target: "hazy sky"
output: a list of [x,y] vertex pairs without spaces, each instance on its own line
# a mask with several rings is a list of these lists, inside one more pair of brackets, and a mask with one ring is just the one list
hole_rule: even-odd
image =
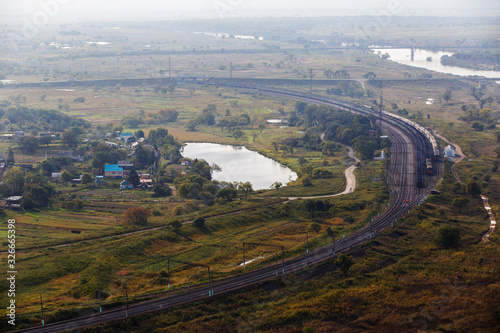
[[203,17],[218,18],[262,16],[320,16],[355,15],[378,15],[387,14],[408,16],[412,15],[449,16],[467,16],[500,15],[500,1],[496,0],[353,0],[244,0],[186,0],[182,1],[162,0],[0,0],[0,16],[13,18],[18,17],[30,19],[45,12],[55,18],[84,17],[96,18],[100,16],[118,19],[138,17],[142,18],[150,16],[156,18],[164,17],[191,18]]

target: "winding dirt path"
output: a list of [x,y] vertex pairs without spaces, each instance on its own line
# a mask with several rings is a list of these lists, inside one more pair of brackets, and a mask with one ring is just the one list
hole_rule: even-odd
[[[451,168],[452,173],[457,181],[462,184],[463,183],[455,169],[455,166],[460,162],[466,157],[461,148],[455,143],[451,142],[444,137],[438,134],[434,130],[434,135],[438,137],[449,144],[455,147],[455,151],[458,152],[459,158],[454,160],[454,163]],[[488,213],[490,218],[490,229],[482,237],[481,243],[489,242],[489,236],[494,232],[496,225],[496,221],[492,213],[491,208],[488,202],[489,198],[483,195],[481,197],[483,201],[484,207]]]
[[449,144],[455,147],[455,151],[459,154],[459,158],[454,160],[454,163],[451,168],[452,173],[457,181],[462,184],[462,181],[459,176],[455,169],[456,164],[460,163],[466,156],[465,155],[460,147],[455,143],[449,141],[449,140],[442,136],[438,134],[434,131],[434,135],[438,137]]
[[357,167],[356,168],[355,164],[361,161],[355,155],[352,147],[348,146],[348,156],[353,159],[354,159],[356,163],[348,167],[344,172],[346,180],[346,186],[343,192],[333,194],[320,196],[300,197],[288,197],[288,200],[291,201],[299,199],[310,199],[325,198],[334,197],[351,193],[356,189],[357,183],[356,176],[354,175],[354,171]]
[[489,236],[492,234],[495,229],[496,225],[496,221],[492,213],[491,208],[488,202],[489,198],[483,195],[481,197],[483,201],[484,206],[488,213],[490,218],[490,228],[488,232],[483,235],[482,240],[483,243],[489,242]]

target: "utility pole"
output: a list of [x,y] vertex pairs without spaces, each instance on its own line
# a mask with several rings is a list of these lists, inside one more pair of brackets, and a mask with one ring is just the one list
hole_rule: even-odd
[[128,291],[126,283],[125,284],[126,300],[126,317],[128,317]]
[[233,75],[233,64],[234,63],[230,62],[230,79],[232,79]]
[[342,218],[342,225],[343,237],[345,240],[345,235],[344,222],[344,218]]
[[275,252],[274,255],[275,255],[276,265],[276,276],[280,275],[279,274],[278,269],[279,266],[278,265],[278,252]]
[[212,295],[212,293],[210,279],[211,276],[210,269],[211,268],[207,267],[208,271],[208,281],[209,293],[209,297],[213,296]]
[[383,84],[381,80],[380,81],[380,90],[379,94],[380,96],[379,113],[379,124],[381,121],[383,109]]
[[101,295],[101,284],[100,280],[101,272],[101,267],[99,264],[98,269],[98,290],[99,306],[99,310],[101,314],[102,312]]
[[43,303],[42,294],[40,294],[41,309],[42,325],[43,327],[45,323],[44,322],[44,316],[43,307]]
[[171,57],[169,57],[169,79],[171,79]]
[[333,249],[332,247],[333,253],[331,254],[335,255],[335,243],[334,236],[332,233],[332,239]]
[[170,289],[170,258],[168,258],[167,263],[168,268],[167,271],[167,277],[168,289]]
[[270,235],[269,226],[270,222],[269,221],[267,225],[268,233],[268,243],[270,246]]
[[310,92],[312,95],[312,85],[313,73],[313,69],[311,68],[309,69],[310,85]]
[[[280,245],[271,245],[264,243],[252,243],[246,242],[248,243],[243,242],[243,257],[244,261],[243,263],[245,268],[245,244],[249,245],[262,246],[266,246],[276,248],[281,248],[282,250],[282,257],[283,273],[284,275],[284,246]],[[277,274],[278,276],[278,271]]]
[[243,266],[245,271],[245,261],[246,263],[245,256],[245,244],[243,241]]
[[189,275],[187,275],[188,283],[188,293],[190,290],[190,282]]
[[309,254],[309,249],[308,236],[308,232],[306,229],[306,253]]
[[214,289],[213,274],[213,270],[211,273],[211,295],[214,296]]
[[284,246],[282,246],[282,271],[283,275],[285,274],[285,270],[284,257]]

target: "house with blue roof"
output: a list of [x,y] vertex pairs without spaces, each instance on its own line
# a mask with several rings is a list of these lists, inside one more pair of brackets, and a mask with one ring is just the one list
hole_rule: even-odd
[[134,142],[135,140],[135,138],[132,133],[122,133],[120,137],[121,140],[125,142]]
[[104,176],[108,178],[123,178],[123,168],[118,166],[117,164],[108,164],[106,165],[105,166],[105,172]]
[[127,181],[126,182],[125,180],[120,183],[120,188],[123,189],[133,189],[133,185]]

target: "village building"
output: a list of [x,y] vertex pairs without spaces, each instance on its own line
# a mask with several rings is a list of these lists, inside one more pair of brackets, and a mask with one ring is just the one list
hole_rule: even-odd
[[130,182],[123,180],[120,184],[120,188],[123,189],[133,189],[133,184],[129,183]]
[[17,210],[21,209],[23,198],[22,196],[12,196],[8,198],[7,197],[5,208]]
[[106,165],[105,166],[105,172],[104,176],[108,178],[123,178],[123,168],[120,167],[116,164],[108,164]]
[[448,157],[455,157],[455,148],[453,146],[449,145],[445,147],[445,155]]

